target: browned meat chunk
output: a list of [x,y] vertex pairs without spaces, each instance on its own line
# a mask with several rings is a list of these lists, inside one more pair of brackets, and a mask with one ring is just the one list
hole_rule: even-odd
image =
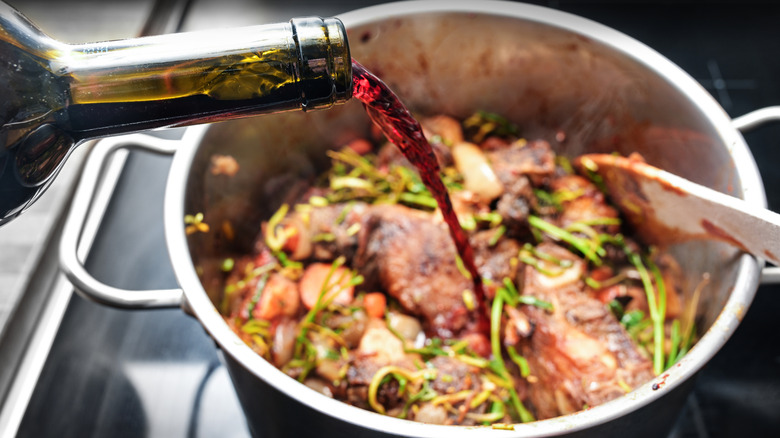
[[[403,342],[390,331],[382,320],[372,319],[368,323],[365,331],[355,352],[355,357],[347,371],[346,377],[348,384],[348,388],[344,396],[350,404],[370,409],[367,398],[367,389],[377,372],[383,367],[392,365],[412,371],[416,369],[415,362],[420,360],[417,356],[405,353]],[[389,410],[397,406],[401,401],[398,391],[398,384],[395,380],[381,386],[377,395],[377,401]]]
[[443,338],[451,338],[465,327],[472,318],[463,301],[463,291],[473,289],[473,282],[462,275],[456,264],[456,250],[445,225],[434,222],[432,215],[396,205],[374,206],[363,216],[354,266],[366,279],[367,289],[375,285],[397,299],[406,310],[422,317],[428,331]]
[[520,237],[527,235],[528,227],[527,220],[528,216],[536,206],[536,197],[533,191],[533,185],[542,185],[552,177],[555,171],[554,155],[548,142],[540,140],[529,142],[520,139],[507,147],[495,149],[488,151],[488,156],[494,171],[505,188],[505,193],[498,199],[497,210],[501,215],[510,235]]
[[515,240],[506,238],[501,238],[493,245],[491,245],[491,240],[496,232],[492,230],[478,232],[469,239],[475,254],[475,262],[482,278],[488,283],[501,283],[504,278],[508,278],[514,282],[516,281],[519,269],[516,260],[513,264],[512,260],[517,258],[520,248],[520,243]]
[[523,293],[552,303],[555,311],[551,312],[532,306],[523,306],[521,310],[526,314],[535,328],[530,338],[521,342],[522,354],[528,359],[533,383],[528,386],[529,397],[537,412],[537,418],[542,419],[575,412],[586,406],[595,406],[625,394],[627,390],[652,378],[652,365],[649,359],[641,354],[624,329],[605,305],[583,292],[584,288],[580,278],[585,263],[564,249],[548,242],[537,249],[562,260],[572,260],[575,264],[556,277],[546,276],[530,266],[526,266]]
[[537,202],[530,181],[526,176],[521,175],[516,177],[511,183],[505,186],[505,192],[499,199],[497,205],[497,209],[502,218],[502,222],[507,228],[509,235],[521,237],[527,235],[529,227],[528,222],[528,217]]
[[292,259],[299,260],[310,258],[327,261],[334,259],[342,254],[349,259],[353,256],[357,247],[357,231],[354,227],[360,220],[367,206],[361,203],[352,204],[337,204],[311,208],[309,211],[293,214],[287,222],[289,226],[296,228],[297,233],[291,237],[287,244]]
[[452,394],[461,391],[471,389],[477,389],[481,386],[481,381],[477,373],[478,370],[456,359],[445,356],[437,356],[429,361],[433,368],[438,370],[436,377],[431,384],[431,388],[440,394]]
[[538,186],[543,184],[555,173],[555,156],[548,142],[541,140],[530,141],[520,140],[505,148],[489,151],[488,156],[495,172],[502,183],[506,187],[510,186],[519,176],[527,176],[533,184]]
[[[551,189],[565,199],[561,203],[563,209],[559,218],[560,226],[564,228],[576,222],[585,223],[590,223],[604,219],[615,219],[619,216],[617,210],[608,204],[603,193],[591,182],[581,176],[573,175],[568,175],[556,179],[551,182]],[[620,227],[614,224],[609,226],[599,225],[593,225],[597,230],[616,233]]]

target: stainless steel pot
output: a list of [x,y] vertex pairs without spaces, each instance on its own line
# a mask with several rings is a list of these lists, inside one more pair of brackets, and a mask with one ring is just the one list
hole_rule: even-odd
[[[387,417],[340,403],[305,387],[260,358],[229,329],[213,305],[221,288],[216,272],[223,257],[250,247],[262,221],[278,208],[284,187],[296,176],[316,173],[326,149],[365,134],[369,123],[359,103],[352,102],[340,108],[314,113],[290,113],[189,128],[181,141],[167,141],[139,135],[106,139],[97,145],[88,162],[65,229],[61,249],[62,267],[77,289],[95,301],[128,308],[181,306],[199,320],[221,348],[252,430],[259,436],[403,436],[444,437],[496,435],[518,437],[543,436],[662,436],[671,428],[699,369],[720,349],[738,325],[758,286],[763,262],[716,242],[693,242],[672,248],[687,274],[685,290],[692,291],[706,271],[711,276],[698,311],[701,340],[678,365],[622,398],[588,410],[503,431],[419,424]],[[693,79],[653,50],[618,32],[585,19],[541,7],[501,2],[461,3],[424,1],[382,5],[344,14],[353,56],[385,80],[417,113],[464,117],[478,110],[496,111],[522,126],[526,137],[555,138],[555,133],[565,133],[565,139],[554,145],[559,153],[571,156],[588,151],[640,152],[652,164],[761,206],[766,202],[760,175],[738,129],[780,117],[776,107],[733,121]],[[137,148],[175,155],[167,190],[164,222],[171,260],[182,289],[166,291],[124,291],[101,284],[85,271],[76,254],[76,245],[104,160],[118,149]],[[211,175],[208,170],[212,154],[233,155],[243,169],[232,179]],[[185,236],[183,216],[203,212],[213,231]],[[230,221],[236,237],[231,242],[220,227]]]

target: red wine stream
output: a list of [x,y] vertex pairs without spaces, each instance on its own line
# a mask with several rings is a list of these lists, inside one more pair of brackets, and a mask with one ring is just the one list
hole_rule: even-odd
[[424,136],[419,122],[414,118],[395,94],[377,77],[353,60],[352,64],[353,78],[353,96],[362,102],[370,118],[383,132],[387,137],[417,169],[423,182],[436,200],[460,256],[474,282],[477,314],[476,329],[489,337],[489,318],[483,286],[474,261],[474,254],[466,233],[462,228],[455,213],[448,193],[440,176],[440,167],[432,148]]

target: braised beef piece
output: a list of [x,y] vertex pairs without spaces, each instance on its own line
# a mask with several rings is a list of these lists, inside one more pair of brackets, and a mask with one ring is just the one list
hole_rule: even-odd
[[349,260],[354,256],[358,242],[357,234],[350,229],[354,224],[359,223],[367,207],[364,203],[356,203],[352,204],[336,204],[313,208],[307,213],[305,218],[299,216],[297,222],[298,226],[306,227],[302,237],[310,240],[312,246],[311,257],[317,260],[330,261],[341,255],[345,256]]
[[[368,388],[374,376],[381,368],[390,363],[383,363],[370,356],[364,357],[357,357],[348,369],[346,377],[347,382],[347,386],[343,396],[349,404],[366,409],[373,410],[368,401]],[[399,386],[397,380],[391,380],[387,384],[381,385],[377,393],[377,401],[389,411],[403,402],[398,395]]]
[[[479,369],[453,358],[445,356],[436,356],[429,361],[432,367],[437,370],[436,377],[430,382],[430,387],[440,395],[454,394],[462,391],[471,390],[475,396],[481,391],[482,381],[479,376]],[[476,425],[475,421],[466,417],[466,404],[470,403],[471,399],[467,399],[461,404],[456,406],[454,411],[446,411],[446,416],[442,416],[438,424],[453,424],[469,426]],[[483,403],[475,408],[468,408],[468,412],[476,414],[484,413],[487,405]],[[432,422],[430,418],[426,419],[415,417],[417,421]]]
[[503,223],[507,227],[508,235],[516,237],[524,237],[528,235],[527,217],[537,206],[537,201],[532,187],[542,185],[548,182],[555,172],[554,154],[546,141],[540,140],[528,142],[520,140],[503,147],[488,150],[487,155],[494,171],[505,188],[505,193],[498,199],[497,208],[503,219]]
[[507,227],[507,235],[520,238],[527,236],[529,232],[528,216],[533,212],[537,202],[533,189],[529,180],[526,176],[520,175],[513,180],[504,183],[505,191],[498,200],[496,207],[502,218],[502,223]]
[[531,266],[526,266],[522,293],[553,303],[554,312],[527,305],[520,307],[535,327],[532,335],[520,342],[522,354],[527,358],[532,375],[535,379],[528,387],[528,395],[539,419],[551,418],[580,410],[587,406],[595,406],[625,394],[627,390],[653,378],[651,361],[634,344],[622,326],[604,304],[585,293],[581,278],[584,262],[563,248],[548,242],[539,246],[538,250],[562,260],[571,260],[574,264],[558,276],[549,276],[541,273]]
[[439,394],[451,394],[465,390],[478,390],[482,384],[478,374],[479,370],[459,360],[445,356],[436,356],[429,361],[432,367],[437,370],[437,374],[435,378],[431,383],[431,388]]
[[521,247],[518,241],[504,237],[500,238],[495,244],[491,245],[491,241],[494,237],[496,230],[479,231],[470,237],[470,243],[474,251],[475,257],[475,262],[482,278],[489,284],[491,283],[500,284],[504,278],[508,278],[515,283],[519,272],[519,264],[516,262],[512,263],[512,259],[517,257]]
[[509,186],[520,176],[527,176],[535,186],[544,185],[555,172],[555,156],[548,142],[543,140],[530,141],[520,140],[509,145],[509,147],[492,150],[487,152],[488,157],[495,173],[504,186]]
[[366,289],[374,287],[397,299],[408,312],[422,317],[426,330],[431,334],[446,339],[451,338],[467,326],[472,318],[463,301],[463,290],[473,290],[473,282],[462,275],[456,264],[456,249],[445,225],[433,221],[433,215],[398,205],[372,206],[363,216],[357,251],[353,266],[364,276]]
[[[420,360],[417,355],[405,353],[403,342],[390,331],[383,320],[376,318],[372,318],[367,322],[365,331],[353,356],[346,374],[347,385],[342,392],[336,393],[337,397],[344,399],[349,403],[359,407],[370,408],[368,401],[368,388],[378,371],[383,367],[391,365],[411,371],[417,370],[416,364]],[[381,385],[377,395],[377,401],[389,411],[398,407],[402,401],[398,394],[398,382],[392,379],[388,384]]]
[[[392,363],[375,356],[357,356],[346,373],[347,387],[337,393],[337,397],[343,398],[352,405],[370,409],[368,402],[368,388],[377,371],[384,366],[391,364],[413,372],[418,370],[412,360],[400,360]],[[453,394],[465,390],[479,391],[482,382],[479,376],[479,370],[456,359],[444,356],[436,356],[428,362],[437,372],[434,379],[430,381],[430,388],[441,395]],[[377,401],[388,411],[398,410],[404,406],[405,401],[398,395],[399,387],[397,380],[391,379],[386,383],[380,386],[377,393]],[[457,424],[470,425],[474,423],[456,414],[448,413],[447,419],[440,424]],[[471,412],[480,413],[484,411],[484,405],[478,409],[472,409]]]

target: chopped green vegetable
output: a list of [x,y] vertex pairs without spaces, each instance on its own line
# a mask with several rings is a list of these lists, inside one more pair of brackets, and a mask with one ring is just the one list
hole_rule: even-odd
[[579,251],[595,265],[600,266],[602,262],[596,250],[601,246],[596,242],[575,236],[568,232],[536,216],[532,215],[528,217],[529,224],[547,234],[555,239],[566,242]]
[[500,225],[491,237],[489,241],[489,245],[490,247],[494,247],[505,233],[506,231],[506,226],[502,225]]
[[676,319],[672,321],[670,337],[671,344],[671,348],[668,356],[665,368],[666,369],[670,368],[675,363],[678,358],[678,354],[680,346],[682,339],[680,333],[680,321]]
[[233,270],[235,264],[234,259],[230,258],[226,258],[221,265],[221,270],[225,272],[229,272]]
[[484,111],[479,111],[474,114],[463,121],[463,127],[467,133],[472,133],[470,136],[474,143],[479,143],[489,136],[511,137],[519,135],[519,128],[504,117],[497,114]]

